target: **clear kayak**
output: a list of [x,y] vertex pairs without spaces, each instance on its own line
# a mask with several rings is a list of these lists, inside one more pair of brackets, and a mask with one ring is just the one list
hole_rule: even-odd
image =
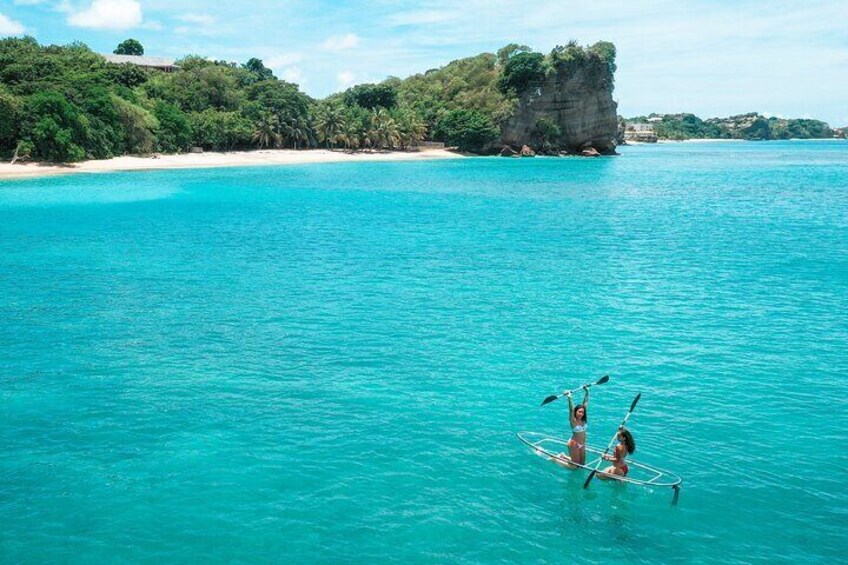
[[[564,439],[552,437],[542,433],[532,432],[518,432],[517,437],[537,455],[565,467],[581,469],[593,471],[599,464],[602,468],[610,464],[602,460],[604,451],[600,449],[586,445],[587,461],[583,465],[575,463],[570,459],[569,454],[568,442]],[[675,489],[675,501],[682,479],[676,474],[639,462],[628,457],[626,461],[630,471],[626,477],[615,476],[618,481],[642,486],[663,487],[669,487]]]

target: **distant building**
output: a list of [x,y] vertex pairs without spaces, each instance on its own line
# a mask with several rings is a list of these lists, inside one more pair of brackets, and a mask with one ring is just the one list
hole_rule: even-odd
[[626,122],[625,126],[624,137],[625,141],[648,143],[656,143],[658,140],[653,128],[653,124],[641,122]]
[[103,55],[107,62],[115,64],[132,64],[143,68],[159,70],[165,72],[172,72],[180,68],[175,63],[174,59],[144,56],[107,54]]

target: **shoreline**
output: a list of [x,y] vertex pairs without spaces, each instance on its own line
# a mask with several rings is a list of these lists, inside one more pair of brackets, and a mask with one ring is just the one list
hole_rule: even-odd
[[264,150],[170,154],[145,157],[133,156],[124,156],[103,160],[89,160],[67,165],[40,162],[0,163],[0,180],[22,179],[71,174],[198,168],[213,168],[251,166],[266,166],[317,163],[375,161],[399,161],[437,159],[453,159],[464,158],[461,154],[442,149],[429,149],[420,151],[348,152],[344,150],[314,149],[295,150],[291,149],[262,149]]

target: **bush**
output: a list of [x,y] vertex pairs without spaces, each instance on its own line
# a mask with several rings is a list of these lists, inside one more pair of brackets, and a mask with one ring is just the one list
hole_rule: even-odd
[[398,92],[395,86],[388,84],[382,83],[380,84],[365,84],[357,85],[345,91],[344,98],[345,104],[349,106],[358,106],[368,109],[374,109],[380,107],[388,109],[392,109],[396,104]]
[[481,152],[497,139],[500,134],[499,128],[494,125],[491,120],[480,112],[467,110],[454,110],[447,113],[439,122],[436,129],[436,137],[443,140],[448,145],[457,146],[460,151]]
[[193,132],[188,117],[174,105],[159,101],[154,108],[154,115],[158,121],[159,127],[156,133],[157,140],[156,149],[163,152],[176,152],[185,150],[191,145]]
[[523,92],[531,84],[543,80],[545,76],[544,56],[539,53],[527,52],[523,52],[514,55],[509,58],[504,66],[502,75],[499,80],[498,87],[503,93],[512,92],[519,94]]
[[61,162],[79,161],[86,157],[85,144],[88,132],[88,120],[72,105],[60,94],[54,91],[46,91],[31,96],[26,100],[23,114],[25,118],[20,131],[21,138],[30,141],[35,149],[34,156],[46,160]]

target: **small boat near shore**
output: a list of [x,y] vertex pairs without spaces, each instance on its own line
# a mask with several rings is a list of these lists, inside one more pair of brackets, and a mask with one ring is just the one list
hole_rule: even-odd
[[[549,460],[563,467],[593,471],[604,464],[603,458],[604,450],[587,445],[586,450],[590,455],[585,464],[579,464],[572,461],[568,454],[569,450],[567,440],[536,432],[519,432],[517,436],[519,440],[530,448],[534,454]],[[630,472],[626,477],[616,476],[616,481],[642,486],[672,488],[674,492],[672,504],[676,504],[682,482],[682,478],[675,473],[636,461],[628,457],[627,462]]]

